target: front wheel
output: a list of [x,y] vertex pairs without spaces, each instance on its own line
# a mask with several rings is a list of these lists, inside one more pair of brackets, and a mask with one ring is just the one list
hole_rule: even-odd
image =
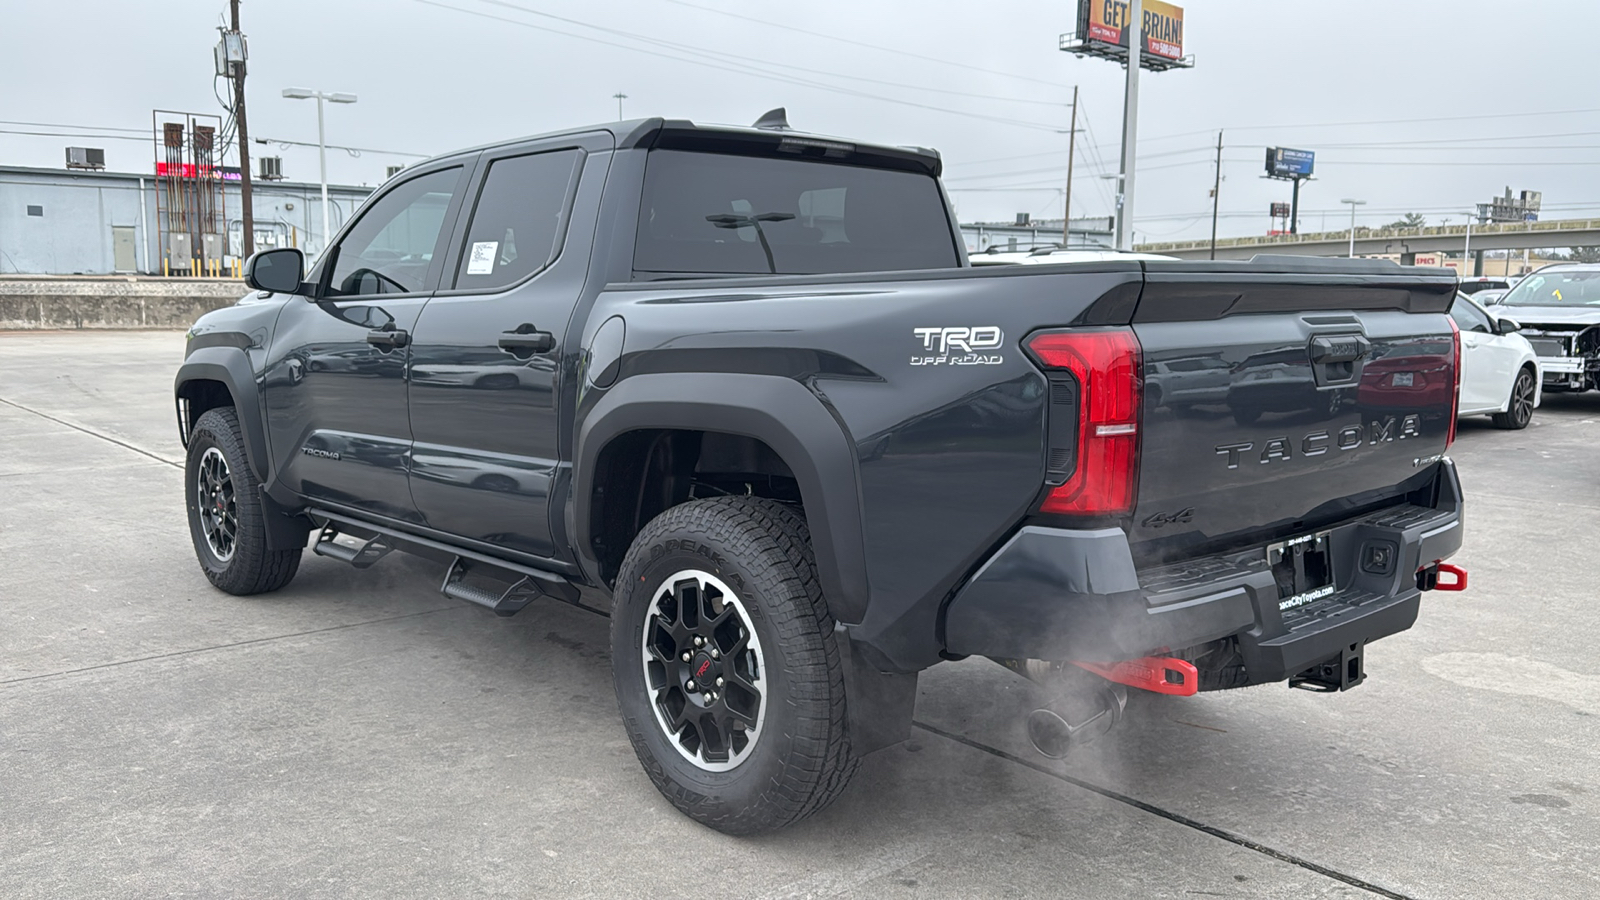
[[857,765],[846,734],[845,693],[841,659],[818,580],[803,516],[777,501],[733,497],[689,502],[669,509],[650,522],[632,543],[619,572],[611,621],[613,677],[625,726],[637,755],[652,782],[675,807],[700,823],[730,834],[752,834],[784,827],[827,806],[842,792]]
[[1524,429],[1530,424],[1533,412],[1536,386],[1534,374],[1529,369],[1525,368],[1520,370],[1513,385],[1506,412],[1493,414],[1492,419],[1495,426],[1503,429],[1516,430]]
[[259,486],[245,454],[244,440],[236,411],[229,406],[206,411],[195,424],[189,439],[185,471],[187,512],[193,544],[203,571],[214,586],[230,594],[247,595],[274,591],[286,585],[296,574],[302,549],[272,550],[267,547],[265,514],[259,492]]

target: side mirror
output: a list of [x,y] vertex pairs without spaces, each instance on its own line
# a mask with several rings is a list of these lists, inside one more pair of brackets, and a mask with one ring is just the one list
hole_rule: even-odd
[[1508,317],[1500,317],[1498,320],[1498,333],[1503,335],[1518,332],[1522,329],[1520,323],[1513,319]]
[[246,283],[254,289],[276,293],[297,293],[301,287],[305,262],[303,252],[296,248],[274,248],[255,253],[247,260],[244,274]]

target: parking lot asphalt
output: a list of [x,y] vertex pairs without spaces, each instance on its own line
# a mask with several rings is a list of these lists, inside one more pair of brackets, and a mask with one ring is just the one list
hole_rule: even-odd
[[986,660],[946,664],[923,674],[912,740],[868,758],[842,801],[791,830],[757,839],[727,838],[680,817],[654,790],[636,763],[614,710],[604,617],[548,601],[507,620],[439,596],[432,565],[396,554],[365,573],[309,553],[295,582],[278,594],[240,599],[212,590],[195,563],[182,509],[181,453],[170,396],[182,335],[143,333],[0,333],[0,897],[569,897],[1348,897],[1475,898],[1600,897],[1600,625],[1593,544],[1600,531],[1600,395],[1548,397],[1526,432],[1496,431],[1486,419],[1464,420],[1454,456],[1467,492],[1466,593],[1429,595],[1415,629],[1368,647],[1366,683],[1346,694],[1318,695],[1271,686],[1190,698],[1132,697],[1125,727],[1066,764],[1048,761],[1027,747],[1021,718],[1041,701],[1034,687]]

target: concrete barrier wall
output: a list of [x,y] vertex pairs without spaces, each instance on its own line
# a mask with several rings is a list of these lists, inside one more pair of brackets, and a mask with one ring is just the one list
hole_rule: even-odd
[[187,329],[198,317],[211,310],[231,305],[250,291],[242,281],[232,280],[111,277],[0,277],[0,330],[153,329]]

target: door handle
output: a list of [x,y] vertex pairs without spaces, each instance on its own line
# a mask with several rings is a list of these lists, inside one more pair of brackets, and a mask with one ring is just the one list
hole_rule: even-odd
[[555,340],[552,333],[538,330],[533,324],[524,323],[511,331],[502,332],[498,345],[501,349],[510,351],[515,355],[521,356],[547,352],[555,348]]
[[386,328],[369,330],[366,337],[368,343],[381,348],[394,349],[405,347],[409,342],[409,335],[407,331],[393,328],[392,325]]

